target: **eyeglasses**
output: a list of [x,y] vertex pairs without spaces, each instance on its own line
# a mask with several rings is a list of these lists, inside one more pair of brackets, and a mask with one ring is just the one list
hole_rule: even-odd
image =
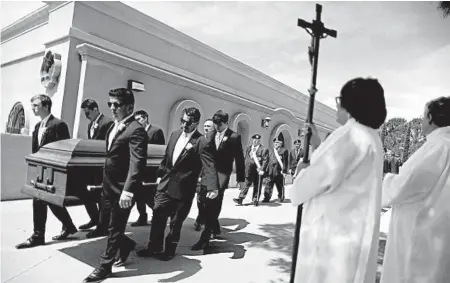
[[340,105],[341,103],[341,97],[339,96],[334,98],[336,99],[335,100],[336,104]]
[[111,108],[111,106],[114,106],[114,108],[119,108],[123,106],[124,105],[123,103],[113,102],[107,102],[108,107]]
[[194,122],[191,120],[189,120],[187,121],[182,118],[180,120],[181,125],[182,124],[186,124],[184,125],[189,126],[193,124]]

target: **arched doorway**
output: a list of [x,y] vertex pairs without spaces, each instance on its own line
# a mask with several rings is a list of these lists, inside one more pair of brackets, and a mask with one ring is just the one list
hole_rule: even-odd
[[242,120],[238,122],[236,128],[236,132],[240,134],[241,136],[241,140],[243,149],[246,150],[244,149],[248,146],[249,140],[250,130],[250,126],[248,122],[244,120]]
[[21,130],[25,127],[25,114],[24,109],[22,103],[18,102],[13,106],[13,107],[9,114],[8,121],[6,127],[6,132],[8,133],[17,134],[21,134]]

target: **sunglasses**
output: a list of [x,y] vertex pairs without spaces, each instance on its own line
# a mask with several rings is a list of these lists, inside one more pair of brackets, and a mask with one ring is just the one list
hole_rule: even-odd
[[189,120],[187,121],[182,118],[180,120],[181,125],[182,124],[186,124],[184,125],[189,126],[193,124],[194,122],[191,120]]
[[123,106],[124,104],[125,103],[111,102],[107,102],[108,107],[111,108],[111,106],[114,106],[114,108],[119,108]]

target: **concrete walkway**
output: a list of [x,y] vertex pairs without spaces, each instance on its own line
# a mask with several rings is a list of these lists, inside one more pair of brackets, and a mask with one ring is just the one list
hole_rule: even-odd
[[[223,239],[211,241],[213,248],[206,254],[190,251],[190,246],[196,242],[200,234],[192,229],[197,212],[195,203],[182,229],[182,237],[176,256],[172,261],[164,262],[153,259],[142,259],[133,254],[128,266],[113,269],[114,275],[103,282],[120,282],[191,282],[195,283],[208,282],[276,283],[289,282],[289,277],[296,210],[288,201],[283,204],[271,203],[258,206],[248,205],[237,207],[231,200],[239,193],[235,188],[226,191],[220,222],[222,226]],[[105,238],[95,239],[85,239],[85,232],[78,232],[71,240],[55,242],[50,238],[60,232],[60,224],[49,210],[46,237],[47,245],[23,250],[16,250],[14,246],[32,234],[32,204],[31,200],[1,202],[1,282],[20,283],[42,282],[51,283],[80,283],[97,266],[100,254],[104,251],[106,244]],[[147,243],[150,226],[134,228],[127,225],[127,234],[137,241],[139,249]],[[68,208],[74,222],[78,226],[88,221],[88,217],[83,205]],[[138,215],[136,209],[133,209],[129,222],[136,220]],[[250,203],[249,195],[246,202]]]

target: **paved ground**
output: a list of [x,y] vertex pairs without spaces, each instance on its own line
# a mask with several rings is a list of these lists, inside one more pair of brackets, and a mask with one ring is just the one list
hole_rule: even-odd
[[[212,242],[213,249],[207,254],[190,251],[190,246],[197,241],[199,234],[192,229],[193,222],[197,214],[197,209],[194,205],[182,230],[182,238],[175,258],[169,262],[163,262],[153,259],[140,259],[134,253],[128,266],[113,269],[114,276],[103,282],[136,282],[213,282],[237,282],[241,283],[289,282],[289,276],[296,209],[288,202],[280,205],[276,203],[262,204],[258,207],[251,205],[236,207],[231,199],[239,192],[235,189],[230,189],[226,193],[220,221],[222,225],[223,240],[216,240]],[[97,265],[99,257],[106,245],[105,238],[95,239],[85,239],[85,232],[79,232],[70,240],[59,242],[52,241],[51,237],[59,233],[61,227],[57,219],[49,212],[46,237],[47,245],[25,250],[16,250],[14,246],[28,237],[32,232],[31,200],[1,202],[1,282],[20,283],[45,282],[80,283]],[[147,243],[150,226],[134,228],[127,226],[127,234],[138,242],[138,249]],[[69,212],[77,226],[89,220],[83,205],[69,208]],[[134,208],[129,221],[134,221],[137,217],[137,212]],[[382,222],[382,231],[387,229],[388,220]],[[249,195],[246,201],[250,202]]]

